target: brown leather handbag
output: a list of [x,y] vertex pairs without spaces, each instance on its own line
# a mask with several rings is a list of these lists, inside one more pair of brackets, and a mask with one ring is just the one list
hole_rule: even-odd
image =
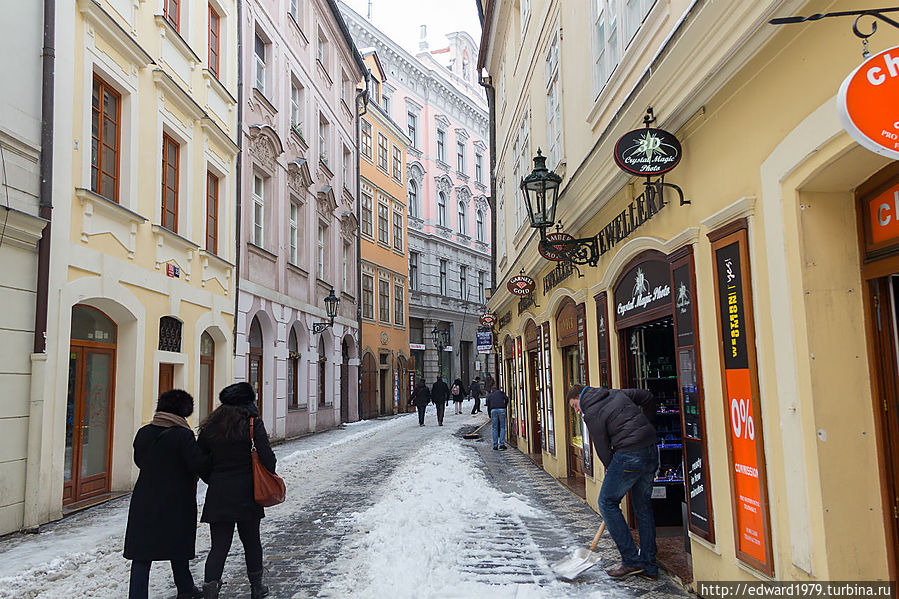
[[271,472],[261,463],[255,446],[254,427],[254,418],[250,417],[250,424],[251,454],[254,491],[254,499],[257,504],[263,507],[270,507],[284,502],[286,494],[286,487],[283,479]]

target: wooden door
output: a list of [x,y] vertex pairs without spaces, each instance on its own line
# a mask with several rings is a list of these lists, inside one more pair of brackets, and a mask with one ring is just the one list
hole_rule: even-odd
[[896,319],[899,312],[899,276],[894,275],[870,282],[872,297],[875,333],[875,349],[874,353],[879,379],[879,400],[875,416],[879,421],[881,443],[884,507],[884,517],[886,522],[888,553],[894,573],[899,571],[899,551],[895,548],[899,538],[899,344],[899,324]]
[[64,486],[63,503],[67,504],[108,492],[110,480],[109,466],[111,453],[114,393],[115,349],[73,342],[70,353],[70,360],[66,428]]
[[528,364],[530,376],[529,393],[529,406],[531,430],[530,438],[531,450],[532,453],[542,453],[542,447],[541,412],[539,408],[539,398],[542,388],[540,380],[542,373],[540,369],[539,350],[528,352]]
[[174,364],[164,363],[159,364],[159,387],[158,391],[160,395],[165,392],[174,389]]
[[[569,476],[585,476],[584,465],[582,426],[581,415],[569,406],[566,400],[566,426]],[[567,392],[573,384],[586,384],[580,380],[580,372],[578,350],[576,346],[563,347],[563,360],[564,388]]]
[[361,418],[366,419],[374,418],[378,416],[378,370],[376,362],[374,358],[371,354],[366,354],[362,363],[362,413]]

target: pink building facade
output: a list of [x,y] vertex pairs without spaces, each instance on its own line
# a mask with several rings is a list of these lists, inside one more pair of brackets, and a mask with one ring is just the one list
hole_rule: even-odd
[[[239,287],[236,324],[235,380],[246,380],[256,388],[263,420],[273,438],[290,438],[358,419],[358,346],[356,270],[357,260],[355,107],[356,83],[363,79],[364,66],[333,0],[251,0],[243,4],[240,138]],[[327,321],[324,299],[332,289],[341,302],[333,327],[313,336],[312,323]]]

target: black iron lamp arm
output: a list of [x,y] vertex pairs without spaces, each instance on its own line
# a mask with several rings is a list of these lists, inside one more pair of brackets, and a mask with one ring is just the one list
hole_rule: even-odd
[[[877,26],[877,19],[892,26],[899,29],[899,22],[885,15],[884,13],[899,12],[899,7],[887,7],[889,8],[843,11],[839,11],[827,13],[816,13],[806,17],[802,16],[796,16],[776,18],[769,21],[770,24],[776,25],[791,24],[817,21],[825,18],[838,17],[855,16],[856,18],[852,26],[853,32],[859,38],[866,39],[870,37],[876,32]],[[864,17],[871,17],[875,19],[871,24],[871,33],[863,33],[859,28],[859,20]]]

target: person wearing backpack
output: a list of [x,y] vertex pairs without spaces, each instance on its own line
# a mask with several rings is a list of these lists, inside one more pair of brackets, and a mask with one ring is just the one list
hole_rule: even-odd
[[453,402],[454,402],[455,414],[462,414],[462,405],[466,392],[464,385],[461,379],[457,378],[454,382],[451,389],[451,394]]

